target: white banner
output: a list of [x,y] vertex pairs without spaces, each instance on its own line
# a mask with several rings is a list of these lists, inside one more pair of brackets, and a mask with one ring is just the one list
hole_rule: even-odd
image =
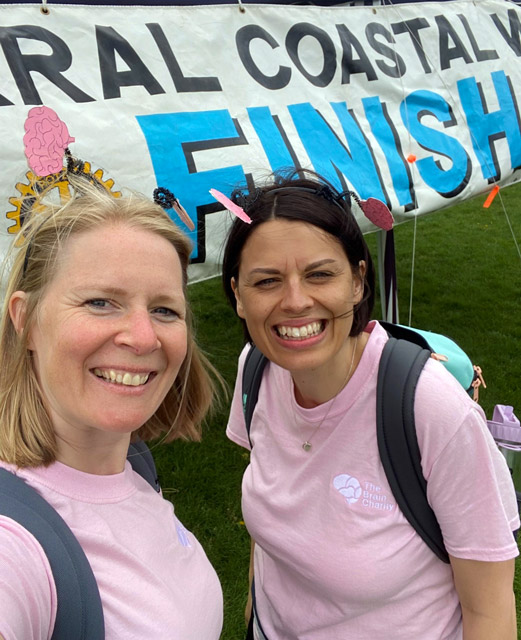
[[[296,165],[317,170],[338,186],[351,188],[363,198],[371,196],[387,201],[398,221],[441,208],[490,189],[495,184],[518,182],[521,163],[521,131],[518,101],[521,96],[521,8],[503,0],[459,0],[372,7],[334,7],[247,5],[242,13],[237,5],[138,7],[49,5],[49,14],[41,13],[41,4],[0,5],[0,141],[2,253],[11,236],[23,225],[22,199],[39,190],[64,189],[61,152],[68,143],[74,156],[86,162],[85,168],[114,191],[129,188],[150,195],[157,185],[173,190],[197,227],[192,233],[172,214],[194,241],[191,281],[217,274],[220,251],[230,218],[208,192],[211,187],[228,194],[237,185],[262,180],[274,169]],[[50,175],[31,165],[30,135],[39,127],[26,121],[30,110],[39,105],[53,110],[64,125],[55,122],[54,152],[60,159],[58,168],[45,162]],[[375,229],[367,220],[360,220],[365,231]]]

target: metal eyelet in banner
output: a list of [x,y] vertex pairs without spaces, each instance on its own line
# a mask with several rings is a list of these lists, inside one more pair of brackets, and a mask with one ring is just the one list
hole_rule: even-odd
[[40,8],[41,13],[45,15],[49,15],[50,14],[50,10],[48,6],[47,5],[47,0],[42,0],[42,5]]

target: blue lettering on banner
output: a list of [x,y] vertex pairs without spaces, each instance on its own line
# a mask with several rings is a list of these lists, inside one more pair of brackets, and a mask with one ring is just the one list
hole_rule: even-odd
[[[412,139],[430,153],[416,161],[417,171],[424,184],[445,198],[452,198],[462,192],[469,183],[474,161],[462,142],[445,130],[464,126],[466,118],[473,150],[486,180],[492,181],[500,178],[500,165],[494,146],[498,139],[506,139],[513,171],[521,167],[521,128],[519,112],[510,78],[503,71],[491,74],[499,108],[489,113],[481,84],[473,77],[460,80],[457,85],[461,102],[457,120],[452,107],[443,96],[433,91],[420,90],[410,93],[399,106],[400,116]],[[391,196],[407,212],[418,207],[410,166],[404,157],[401,140],[386,103],[378,96],[362,98],[363,111],[373,137],[370,142],[353,112],[344,102],[331,102],[330,106],[344,133],[341,137],[320,112],[309,103],[289,104],[287,109],[311,166],[341,190],[350,184],[362,198],[375,197],[390,203],[387,188],[392,190]],[[226,109],[211,111],[200,111],[137,116],[137,120],[146,138],[158,185],[168,188],[179,198],[196,224],[196,230],[191,233],[195,245],[192,262],[205,262],[205,215],[222,210],[222,205],[213,201],[208,192],[212,187],[228,193],[237,185],[247,183],[249,188],[255,183],[240,164],[202,171],[197,170],[194,154],[208,150],[249,144],[238,122]],[[284,129],[278,116],[267,105],[247,108],[247,114],[272,170],[301,166],[289,136]],[[391,176],[386,186],[375,153],[379,145]],[[175,222],[184,228],[183,223],[172,214]],[[505,172],[508,166],[502,159],[501,167]]]
[[382,186],[379,171],[370,146],[353,116],[347,109],[346,103],[330,103],[342,126],[349,145],[349,149],[342,143],[319,112],[308,103],[289,105],[288,109],[311,162],[317,172],[325,177],[333,184],[341,189],[346,186],[342,183],[341,174],[348,177],[355,190],[362,198],[373,197],[388,201]]
[[[172,191],[186,209],[189,216],[194,220],[197,229],[189,235],[195,235],[195,246],[191,258],[193,262],[205,262],[205,215],[222,209],[221,205],[215,202],[209,192],[210,187],[229,193],[230,187],[245,181],[245,173],[240,165],[198,172],[196,168],[193,153],[198,151],[247,143],[238,124],[233,120],[227,110],[201,112],[190,112],[137,116],[138,122],[145,136],[154,168],[157,184]],[[176,217],[175,223],[185,227]]]
[[389,168],[394,189],[400,205],[404,206],[406,212],[416,207],[416,201],[411,172],[402,152],[400,139],[389,115],[385,104],[382,104],[377,96],[363,99],[364,110],[372,132],[385,155]]
[[521,139],[519,110],[510,81],[503,71],[498,71],[491,74],[500,109],[489,113],[481,87],[474,77],[468,78],[458,81],[457,85],[463,110],[464,110],[471,135],[472,143],[476,156],[480,164],[483,176],[490,183],[499,180],[501,176],[501,171],[494,145],[495,140],[506,138],[510,152],[511,162],[511,168],[515,170],[521,167]]
[[292,150],[290,142],[280,124],[279,120],[274,118],[271,113],[269,107],[257,107],[247,109],[250,120],[257,134],[266,154],[269,163],[273,171],[286,167],[299,166],[298,160]]
[[472,167],[470,159],[463,146],[458,140],[438,130],[425,126],[422,122],[423,117],[427,115],[433,116],[446,127],[454,126],[456,122],[451,107],[441,95],[431,91],[421,90],[413,92],[403,100],[400,106],[401,116],[405,126],[421,147],[448,158],[452,165],[450,168],[443,168],[439,160],[435,160],[432,156],[418,160],[416,165],[424,182],[442,196],[448,198],[458,195],[467,185],[471,174]]

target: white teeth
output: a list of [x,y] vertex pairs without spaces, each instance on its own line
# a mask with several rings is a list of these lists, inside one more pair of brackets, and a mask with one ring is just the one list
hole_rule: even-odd
[[122,373],[111,370],[103,370],[95,367],[94,372],[95,375],[113,383],[125,386],[135,386],[144,385],[147,381],[150,374],[132,374],[128,372]]
[[286,339],[300,339],[317,335],[323,330],[323,326],[322,322],[312,322],[312,323],[298,327],[285,326],[281,325],[276,328],[280,336]]

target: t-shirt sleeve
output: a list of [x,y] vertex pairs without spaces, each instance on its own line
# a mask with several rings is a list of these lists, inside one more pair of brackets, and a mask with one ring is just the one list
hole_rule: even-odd
[[248,343],[244,348],[239,357],[238,369],[234,392],[231,404],[230,412],[226,432],[228,438],[240,446],[250,450],[251,448],[247,433],[243,410],[242,397],[242,378],[245,359],[250,348]]
[[6,517],[0,515],[0,634],[6,640],[49,640],[52,636],[56,613],[56,591],[51,569],[45,553],[36,539],[18,523]]
[[512,533],[520,527],[516,496],[510,472],[504,458],[495,443],[488,429],[483,411],[458,387],[452,387],[449,379],[442,380],[438,387],[431,383],[429,398],[423,392],[423,406],[415,409],[417,425],[422,422],[428,433],[418,433],[422,455],[422,464],[427,482],[428,499],[438,519],[449,554],[459,558],[486,561],[503,561],[517,556],[519,552]]

